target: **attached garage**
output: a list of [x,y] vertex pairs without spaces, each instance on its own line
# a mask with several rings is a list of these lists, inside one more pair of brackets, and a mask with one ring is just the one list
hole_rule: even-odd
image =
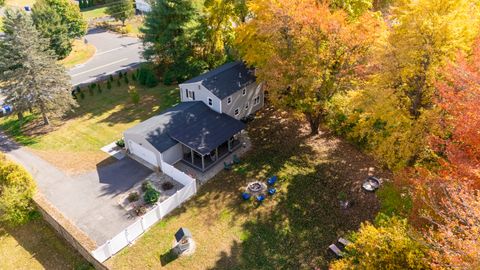
[[128,144],[128,148],[131,154],[132,154],[153,165],[154,166],[158,166],[159,162],[158,162],[155,154],[151,151],[137,143],[129,139]]

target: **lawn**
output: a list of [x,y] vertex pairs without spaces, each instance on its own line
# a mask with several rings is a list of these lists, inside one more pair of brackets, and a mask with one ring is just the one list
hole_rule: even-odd
[[[27,116],[23,124],[18,121],[15,115],[0,119],[0,128],[4,130],[18,142],[29,147],[32,151],[61,169],[71,173],[78,173],[94,169],[97,164],[108,158],[106,154],[100,151],[101,147],[121,138],[123,131],[173,105],[178,102],[178,89],[174,86],[169,87],[161,85],[154,88],[146,88],[132,83],[128,86],[123,81],[119,88],[115,81],[111,90],[107,89],[105,83],[102,84],[102,94],[95,90],[92,96],[85,90],[85,99],[78,99],[79,107],[60,121],[54,121],[51,127],[43,127],[40,119],[31,115]],[[137,106],[132,102],[128,92],[128,87],[136,89],[140,96],[140,102]]]
[[[283,113],[267,108],[247,127],[254,147],[233,171],[224,171],[202,187],[195,197],[151,229],[134,244],[107,261],[107,265],[115,269],[311,269],[318,266],[325,268],[331,258],[326,248],[340,236],[346,236],[350,230],[356,230],[362,221],[373,219],[379,209],[379,203],[375,195],[363,192],[360,187],[362,181],[370,171],[381,177],[390,178],[390,172],[379,170],[373,159],[363,154],[354,147],[325,132],[315,137],[308,136],[302,123]],[[243,202],[240,195],[247,183],[254,179],[264,179],[272,175],[278,175],[280,180],[277,185],[278,193],[259,206],[253,201]],[[196,252],[192,256],[176,258],[170,251],[174,234],[179,227],[189,227],[197,244]],[[340,208],[338,198],[341,194],[354,202],[353,206],[346,210]]]
[[106,12],[107,8],[108,7],[93,7],[91,8],[83,9],[82,11],[83,17],[88,21],[97,18],[99,18],[107,16]]
[[46,222],[41,219],[37,219],[25,225],[15,228],[10,228],[0,224],[0,269],[27,269],[31,270],[38,269],[91,269],[88,263],[65,242],[56,235]]
[[86,44],[81,40],[74,40],[73,45],[72,52],[64,59],[60,61],[59,62],[65,66],[67,68],[71,68],[77,65],[85,63],[87,61],[95,54],[96,50],[95,46],[94,46],[90,44]]

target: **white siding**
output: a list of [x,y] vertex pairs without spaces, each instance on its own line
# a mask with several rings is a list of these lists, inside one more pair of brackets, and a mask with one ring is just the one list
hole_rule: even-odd
[[[197,101],[201,101],[215,111],[221,113],[222,104],[220,99],[214,95],[202,85],[201,86],[201,81],[197,83],[183,84],[179,84],[181,101],[184,102]],[[186,96],[186,92],[187,88],[190,91],[194,91],[195,93],[195,100],[192,99]],[[209,102],[209,98],[213,99],[212,100],[212,104],[210,107]]]
[[129,139],[128,144],[130,152],[130,153],[153,165],[154,166],[158,166],[159,162],[157,160],[155,153],[149,150],[138,143],[135,142]]
[[167,163],[172,165],[181,160],[182,158],[183,153],[182,152],[182,145],[179,143],[163,152],[162,153],[162,160]]
[[[264,104],[264,94],[262,85],[257,85],[256,83],[252,83],[246,87],[246,95],[243,94],[241,89],[230,96],[223,98],[221,107],[224,113],[227,114],[237,119],[240,119],[259,110]],[[254,105],[254,99],[257,97],[261,98],[259,104]],[[238,107],[239,111],[239,115],[235,116],[235,111]],[[232,101],[229,105],[227,101],[229,97],[230,97]],[[248,108],[245,107],[248,103]]]

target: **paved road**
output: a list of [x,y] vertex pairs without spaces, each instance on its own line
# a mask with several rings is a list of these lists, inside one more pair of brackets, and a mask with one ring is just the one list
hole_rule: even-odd
[[134,66],[142,61],[141,56],[142,45],[141,41],[137,38],[123,36],[100,29],[91,29],[85,37],[90,44],[94,45],[97,49],[96,53],[92,59],[83,64],[70,69],[68,73],[72,78],[72,84],[75,85],[94,81],[104,76],[126,68]]
[[39,191],[59,210],[81,230],[100,246],[134,222],[118,204],[118,194],[127,190],[137,182],[146,178],[152,172],[131,159],[127,158],[83,175],[75,176],[69,176],[49,163],[10,140],[0,131],[0,150],[5,153],[12,160],[26,168],[31,174],[37,183]]

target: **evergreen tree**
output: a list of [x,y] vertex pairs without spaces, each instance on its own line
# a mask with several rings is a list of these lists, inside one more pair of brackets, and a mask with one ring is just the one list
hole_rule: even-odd
[[5,2],[5,0],[0,0],[0,7],[3,6],[4,6]]
[[193,42],[198,26],[195,19],[195,11],[192,1],[188,0],[156,0],[152,5],[152,11],[147,14],[145,19],[145,23],[141,30],[144,35],[143,39],[145,46],[143,54],[146,59],[153,62],[158,70],[163,73],[164,77],[168,77],[172,80],[182,81],[201,72],[205,68],[205,64],[195,56],[195,48],[199,46]]
[[[83,17],[82,13],[80,11],[79,7],[68,0],[38,0],[32,9],[34,13],[36,8],[40,5],[46,5],[52,8],[61,18],[62,24],[66,26],[68,30],[68,35],[70,39],[73,39],[83,37],[86,33],[87,27],[87,23]],[[43,23],[48,23],[48,21],[44,21]]]
[[130,0],[110,0],[106,3],[109,4],[109,5],[106,11],[106,13],[112,17],[116,20],[121,21],[123,26],[125,26],[125,21],[130,18],[134,16],[134,9],[133,2]]
[[46,125],[50,124],[49,117],[62,115],[76,104],[70,93],[71,86],[70,79],[63,66],[57,63],[52,51],[48,49],[48,41],[42,37],[36,29],[30,16],[22,11],[7,9],[4,18],[4,24],[5,36],[0,42],[0,81],[2,85],[1,93],[5,96],[5,102],[14,106],[21,119],[23,112],[32,109],[38,109],[40,112]]

